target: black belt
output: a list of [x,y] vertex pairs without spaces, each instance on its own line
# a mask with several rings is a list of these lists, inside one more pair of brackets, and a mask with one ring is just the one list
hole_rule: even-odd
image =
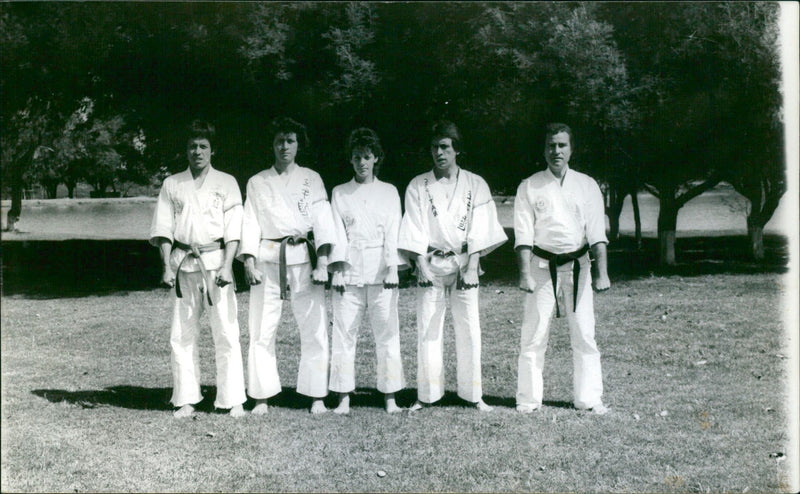
[[427,252],[434,256],[446,258],[469,252],[468,251],[468,244],[464,243],[461,247],[460,251],[456,251],[452,250],[446,251],[429,246]]
[[219,239],[207,244],[187,244],[177,241],[173,241],[173,248],[182,250],[187,252],[186,256],[183,258],[177,268],[175,289],[177,298],[182,298],[182,291],[180,285],[180,279],[181,267],[187,258],[193,257],[197,259],[200,269],[205,287],[206,294],[209,305],[213,305],[212,299],[210,291],[214,285],[213,280],[208,280],[208,273],[201,256],[202,253],[225,249],[225,244],[223,239]]
[[561,317],[557,296],[557,267],[566,264],[571,261],[573,264],[573,313],[577,305],[578,286],[580,270],[580,258],[589,251],[589,246],[586,245],[573,252],[561,254],[555,254],[533,245],[533,254],[545,259],[548,261],[557,313],[557,317]]
[[280,242],[279,265],[280,300],[288,300],[290,296],[290,289],[287,278],[286,245],[297,245],[306,242],[312,267],[316,269],[317,259],[314,241],[313,232],[308,232],[306,235],[288,236],[277,239],[268,239],[274,242]]

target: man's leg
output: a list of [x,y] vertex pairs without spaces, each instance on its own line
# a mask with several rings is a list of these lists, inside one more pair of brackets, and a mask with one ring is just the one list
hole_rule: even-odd
[[[208,308],[209,315],[215,347],[217,378],[217,394],[214,407],[225,409],[231,409],[231,415],[238,416],[243,415],[242,404],[246,401],[242,355],[240,341],[240,331],[237,315],[237,303],[233,283],[223,287],[216,287],[214,291],[214,305]],[[213,270],[210,275],[213,280],[217,274]]]
[[451,310],[453,318],[457,359],[457,368],[458,396],[468,402],[477,404],[480,409],[487,411],[492,409],[483,403],[482,398],[481,351],[481,337],[479,303],[479,287],[459,291],[454,285],[450,294]]
[[443,329],[446,305],[443,286],[434,282],[434,286],[417,288],[417,320],[418,340],[417,401],[412,408],[412,410],[437,401],[443,397],[445,380],[443,361]]
[[596,409],[601,413],[604,408],[602,402],[603,386],[600,353],[595,341],[595,320],[593,306],[593,292],[591,286],[590,264],[586,263],[580,271],[577,310],[573,313],[572,280],[572,272],[565,272],[562,279],[565,296],[565,305],[567,309],[567,321],[570,333],[574,370],[573,379],[574,404],[576,408],[585,409]]
[[536,285],[534,292],[525,295],[520,343],[520,353],[518,361],[518,384],[516,398],[517,409],[522,412],[530,412],[542,406],[543,394],[543,384],[542,375],[549,333],[550,322],[555,305],[551,279],[547,268],[536,267],[532,266],[533,274]]
[[291,288],[291,307],[300,332],[301,352],[297,381],[297,392],[315,399],[312,405],[312,412],[317,413],[326,411],[322,400],[328,393],[329,348],[327,327],[328,323],[324,286],[312,284],[311,277],[312,268],[309,262],[304,264],[289,266],[287,270]]
[[282,302],[280,298],[279,275],[278,265],[273,263],[259,263],[256,268],[264,275],[261,284],[251,286],[248,321],[250,339],[247,364],[248,384],[247,393],[258,402],[253,410],[253,414],[261,414],[267,411],[266,399],[275,395],[282,391],[277,367],[276,350],[276,332],[281,316]]
[[200,273],[179,273],[183,298],[175,298],[170,338],[171,354],[171,364],[173,376],[173,390],[171,401],[179,410],[175,412],[176,417],[190,416],[193,411],[193,406],[202,400],[200,385],[200,372],[197,341],[200,317],[203,306],[202,295],[199,290],[202,285],[202,278]]
[[349,414],[349,399],[347,395],[355,389],[355,368],[354,364],[358,332],[366,303],[366,287],[347,286],[344,293],[333,292],[332,296],[333,308],[333,322],[331,352],[330,379],[329,389],[340,394],[340,403],[335,412],[339,414]]
[[369,318],[375,340],[376,350],[376,387],[381,393],[392,394],[404,388],[405,384],[400,346],[398,307],[398,289],[386,289],[381,285],[372,285],[367,288]]

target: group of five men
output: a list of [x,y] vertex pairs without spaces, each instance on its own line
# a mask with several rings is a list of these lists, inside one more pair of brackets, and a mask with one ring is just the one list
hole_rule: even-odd
[[[448,300],[452,312],[457,358],[457,396],[484,412],[492,409],[483,401],[479,299],[480,259],[507,241],[487,181],[457,165],[462,143],[460,132],[452,122],[440,121],[432,129],[430,145],[433,169],[414,178],[406,189],[403,214],[397,188],[376,178],[385,153],[375,132],[365,127],[352,131],[345,149],[354,171],[354,179],[333,189],[330,202],[320,174],[295,162],[298,152],[309,146],[305,126],[289,118],[277,118],[270,127],[274,164],[248,180],[244,204],[235,178],[211,167],[215,127],[199,120],[190,125],[187,146],[188,169],[164,180],[151,227],[151,243],[159,247],[163,266],[162,282],[174,289],[175,300],[170,340],[175,417],[189,417],[202,399],[197,340],[201,312],[208,311],[215,346],[217,387],[215,406],[241,417],[248,394],[255,402],[251,414],[266,414],[269,399],[282,391],[276,359],[276,335],[284,299],[289,301],[300,335],[300,357],[296,391],[311,398],[311,413],[326,412],[323,400],[331,390],[339,395],[335,413],[350,413],[349,394],[355,390],[355,353],[358,330],[365,311],[376,340],[377,390],[384,394],[387,413],[400,412],[394,393],[406,387],[400,350],[398,307],[398,269],[414,268],[417,282],[417,399],[409,410],[421,410],[444,396],[443,329]],[[574,405],[603,415],[600,355],[595,342],[592,285],[598,292],[608,289],[604,202],[595,180],[568,167],[574,139],[569,126],[551,123],[546,130],[545,155],[548,167],[521,182],[514,203],[515,246],[520,270],[520,288],[526,292],[518,364],[517,411],[528,414],[543,405],[542,371],[552,313],[566,315],[574,358]],[[245,384],[232,266],[235,257],[242,261],[250,294],[248,324],[250,334]],[[332,286],[333,320],[330,349],[324,285]],[[594,255],[597,274],[593,281],[589,251]]]

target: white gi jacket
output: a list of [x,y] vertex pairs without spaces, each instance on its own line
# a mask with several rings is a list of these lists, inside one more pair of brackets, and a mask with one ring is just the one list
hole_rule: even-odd
[[514,210],[515,247],[535,245],[554,254],[561,254],[576,251],[588,242],[590,246],[600,242],[606,242],[604,203],[601,191],[594,179],[584,174],[567,168],[562,184],[548,168],[523,180],[517,191]]
[[[191,245],[204,245],[221,238],[227,243],[240,240],[243,211],[241,195],[235,178],[226,173],[210,168],[201,187],[195,188],[194,180],[189,169],[166,178],[163,183],[158,199],[150,231],[150,244],[157,246],[159,237],[167,238],[171,243],[176,241]],[[191,257],[181,264],[187,252],[181,249],[172,249],[170,264],[174,271],[181,265],[181,271],[192,272],[200,270],[197,259]],[[224,249],[201,253],[201,257],[207,270],[216,270],[222,266],[224,258]]]
[[[287,236],[306,235],[313,230],[316,249],[325,244],[335,244],[336,235],[331,211],[323,181],[318,173],[310,169],[292,163],[283,177],[272,167],[253,176],[247,183],[240,248],[237,257],[243,261],[245,255],[253,255],[257,262],[279,263],[280,239]],[[311,261],[307,249],[303,244],[286,245],[286,265],[302,264]]]
[[455,190],[449,201],[442,185],[437,182],[433,170],[413,178],[406,191],[405,200],[406,211],[401,223],[398,244],[400,249],[416,254],[428,254],[432,250],[456,254],[448,257],[430,256],[430,263],[433,274],[445,276],[466,268],[470,255],[477,252],[484,256],[505,242],[507,237],[497,217],[496,207],[486,181],[478,175],[459,168]]
[[402,265],[397,250],[397,241],[401,216],[400,198],[396,188],[392,185],[376,179],[372,183],[360,184],[355,179],[333,188],[331,204],[337,232],[336,244],[329,257],[330,263],[341,262],[346,264],[343,274],[346,284],[359,286],[383,283],[388,267]]

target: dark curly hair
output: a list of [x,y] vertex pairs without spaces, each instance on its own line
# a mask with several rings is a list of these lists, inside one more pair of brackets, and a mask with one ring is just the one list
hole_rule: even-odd
[[215,149],[215,139],[216,135],[215,126],[206,120],[194,119],[187,127],[186,133],[187,137],[187,143],[194,139],[207,139],[212,149]]
[[563,132],[568,134],[570,142],[570,147],[574,149],[575,145],[573,133],[571,128],[567,125],[563,123],[550,123],[546,125],[545,132],[545,141],[549,137],[553,136],[559,133]]
[[277,117],[270,123],[269,130],[269,140],[270,146],[278,134],[286,134],[293,133],[296,135],[298,143],[298,156],[301,152],[306,153],[310,145],[310,141],[308,137],[306,127],[302,124],[291,118],[287,117]]
[[378,159],[375,164],[373,172],[375,176],[377,176],[385,155],[381,145],[380,140],[376,132],[369,128],[362,127],[356,129],[351,132],[346,145],[346,155],[348,162],[351,159],[353,151],[357,149],[367,149]]

